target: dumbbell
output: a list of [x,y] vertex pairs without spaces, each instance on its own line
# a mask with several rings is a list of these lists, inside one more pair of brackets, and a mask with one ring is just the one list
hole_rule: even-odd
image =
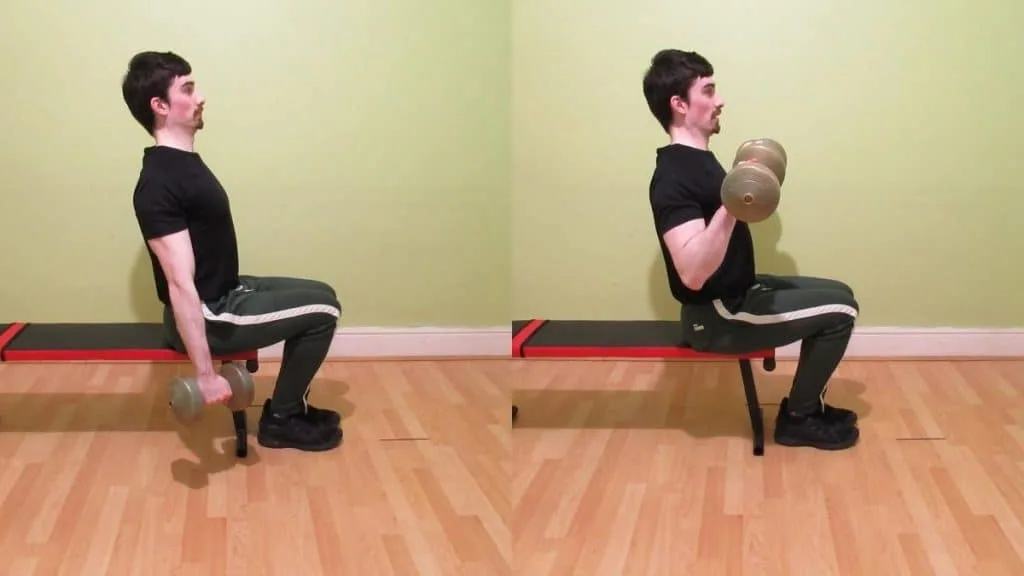
[[[205,401],[195,378],[179,376],[172,380],[169,386],[169,402],[173,412],[178,420],[184,422],[192,422],[198,420],[206,407]],[[233,412],[243,411],[252,404],[255,395],[254,382],[252,376],[246,368],[239,363],[231,362],[223,365],[219,374],[228,381],[233,394],[226,405]]]
[[750,223],[762,221],[775,212],[780,200],[782,184],[785,180],[788,158],[783,146],[773,139],[763,138],[746,141],[738,147],[732,169],[726,175],[721,188],[722,202],[728,212],[738,220]]

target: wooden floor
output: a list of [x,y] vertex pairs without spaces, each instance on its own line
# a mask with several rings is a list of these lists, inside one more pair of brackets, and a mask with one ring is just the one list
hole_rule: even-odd
[[515,365],[515,399],[521,411],[513,436],[513,555],[516,575],[809,575],[991,575],[1024,575],[1024,362],[845,362],[830,388],[828,401],[857,410],[861,418],[861,444],[843,453],[779,447],[771,441],[778,402],[790,386],[794,365],[782,362],[773,374],[757,374],[768,434],[765,456],[754,458],[737,364],[706,363],[527,361]]
[[[347,441],[339,450],[318,454],[261,449],[251,438],[249,460],[234,459],[230,420],[223,408],[190,429],[176,424],[164,402],[164,382],[188,367],[136,365],[0,365],[0,574],[148,575],[157,574],[558,575],[978,575],[1024,575],[1024,362],[845,362],[831,388],[830,401],[859,411],[863,441],[853,450],[833,453],[776,446],[771,440],[777,402],[789,387],[793,366],[782,362],[774,374],[758,374],[769,437],[763,458],[751,456],[750,432],[736,365],[719,363],[490,361],[328,363],[313,387],[312,402],[343,411]],[[257,377],[258,399],[266,397],[278,367],[266,364]],[[511,431],[508,401],[513,388],[522,413]]]
[[[0,574],[7,575],[283,575],[500,575],[508,573],[511,555],[509,367],[507,361],[336,363],[326,364],[312,388],[311,402],[343,412],[346,443],[335,451],[317,454],[262,449],[252,436],[248,461],[236,460],[230,416],[222,407],[190,429],[176,424],[165,402],[165,383],[185,366],[67,364],[47,365],[0,364]],[[266,363],[257,376],[257,399],[266,398],[278,366]],[[260,408],[252,408],[249,423],[254,429]]]

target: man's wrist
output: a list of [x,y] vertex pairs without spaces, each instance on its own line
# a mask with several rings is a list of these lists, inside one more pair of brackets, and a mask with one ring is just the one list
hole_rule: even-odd
[[196,376],[199,378],[206,378],[211,377],[216,375],[216,371],[211,363],[208,365],[200,366],[196,366]]

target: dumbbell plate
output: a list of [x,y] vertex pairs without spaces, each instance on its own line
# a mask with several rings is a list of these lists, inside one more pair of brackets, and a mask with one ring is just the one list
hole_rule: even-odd
[[233,362],[222,366],[220,373],[229,383],[232,389],[233,394],[228,403],[228,408],[233,412],[245,410],[251,405],[255,397],[254,382],[251,374],[242,364]]
[[766,219],[774,213],[780,201],[781,192],[780,185],[773,172],[767,167],[756,162],[745,162],[729,171],[723,182],[721,190],[722,202],[728,212],[738,220],[750,223],[759,222]]
[[183,422],[192,422],[198,420],[204,409],[203,396],[195,379],[178,376],[172,381],[168,390],[170,406],[176,418]]
[[779,182],[780,187],[785,182],[787,167],[787,155],[783,147],[776,141],[766,138],[749,140],[741,144],[737,150],[733,165],[734,167],[743,162],[753,160],[765,165],[772,170]]

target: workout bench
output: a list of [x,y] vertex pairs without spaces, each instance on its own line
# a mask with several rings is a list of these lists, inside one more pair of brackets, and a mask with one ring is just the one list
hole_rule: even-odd
[[[164,338],[162,325],[158,323],[115,323],[93,324],[47,323],[0,324],[0,362],[190,362],[188,356],[171,348]],[[246,458],[248,429],[245,411],[232,412],[236,441],[236,457]],[[232,354],[214,356],[214,361],[224,363],[244,361],[249,372],[254,374],[259,370],[258,351],[253,350]]]
[[[594,321],[533,319],[513,322],[512,356],[519,358],[542,358],[547,359],[572,358],[683,359],[738,360],[752,430],[754,455],[761,456],[764,451],[764,435],[763,412],[758,399],[751,363],[751,359],[762,359],[765,371],[773,371],[776,365],[774,349],[734,355],[703,353],[681,344],[681,327],[679,322],[669,321]],[[513,405],[513,421],[518,417],[518,406]]]

